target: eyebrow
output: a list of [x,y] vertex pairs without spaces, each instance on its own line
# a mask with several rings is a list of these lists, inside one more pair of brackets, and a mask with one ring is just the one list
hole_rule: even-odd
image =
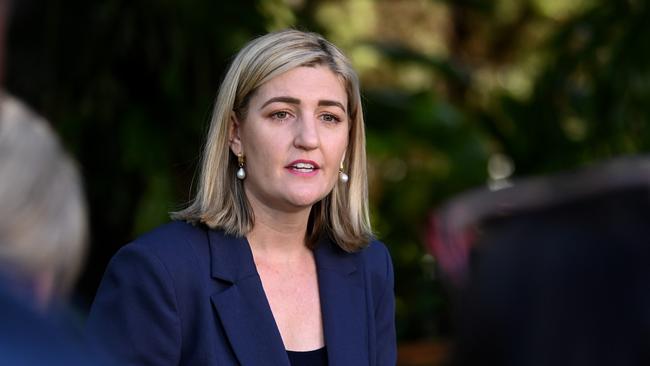
[[294,104],[298,105],[300,104],[300,100],[296,98],[285,96],[280,96],[278,97],[274,97],[266,101],[260,108],[261,109],[272,103],[277,102],[282,102],[290,104]]
[[[281,96],[277,97],[274,97],[266,101],[260,108],[261,109],[272,103],[281,102],[291,104],[300,105],[300,101],[299,99],[287,96]],[[345,107],[339,102],[331,100],[319,100],[318,106],[332,106],[339,107],[343,112],[347,112],[346,111]]]
[[346,112],[346,110],[343,105],[339,102],[330,100],[320,100],[318,104],[318,106],[334,106],[338,107],[344,112]]

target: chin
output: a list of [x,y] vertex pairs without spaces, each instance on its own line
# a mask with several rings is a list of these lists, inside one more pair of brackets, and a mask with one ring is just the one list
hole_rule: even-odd
[[295,185],[291,184],[287,184],[285,193],[288,200],[293,203],[299,206],[310,206],[323,199],[330,191],[321,182],[320,184],[299,184]]
[[289,201],[293,206],[301,208],[305,208],[313,206],[313,205],[319,201],[320,201],[320,198],[294,197],[292,197]]
[[303,192],[305,193],[294,192],[289,198],[288,196],[288,201],[293,205],[297,207],[310,207],[324,198],[327,194],[327,192],[324,193],[320,192]]

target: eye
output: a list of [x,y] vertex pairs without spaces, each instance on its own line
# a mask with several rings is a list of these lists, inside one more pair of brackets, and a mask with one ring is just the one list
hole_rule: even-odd
[[341,122],[341,119],[337,116],[333,114],[327,113],[321,115],[321,119],[326,122],[331,122],[336,123]]
[[271,118],[278,120],[285,120],[289,118],[290,116],[288,112],[286,111],[278,111],[271,114]]

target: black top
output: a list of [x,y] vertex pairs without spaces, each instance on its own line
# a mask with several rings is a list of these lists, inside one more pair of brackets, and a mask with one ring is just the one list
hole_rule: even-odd
[[291,366],[327,366],[328,362],[326,346],[322,348],[310,351],[301,352],[295,351],[287,351]]

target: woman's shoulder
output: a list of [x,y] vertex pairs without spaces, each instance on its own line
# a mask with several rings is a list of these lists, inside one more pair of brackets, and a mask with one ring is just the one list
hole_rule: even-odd
[[123,282],[129,282],[133,287],[136,282],[145,287],[149,287],[163,279],[169,285],[187,290],[193,284],[197,283],[197,278],[209,277],[210,269],[209,265],[210,251],[207,237],[209,232],[206,228],[179,221],[174,221],[156,228],[144,234],[120,248],[110,261],[104,277],[112,281],[119,279]]
[[384,282],[390,280],[393,275],[393,267],[390,253],[386,245],[381,241],[377,239],[372,239],[364,248],[356,252],[347,254],[354,257],[355,257],[358,264],[365,274],[370,276],[375,281]]
[[367,276],[373,297],[373,303],[379,304],[387,291],[392,291],[394,284],[394,276],[392,260],[390,253],[386,245],[381,241],[374,239],[363,249],[359,253],[362,259],[365,275]]
[[341,260],[345,262],[361,262],[365,263],[365,266],[373,266],[385,264],[391,261],[389,251],[386,245],[381,241],[375,238],[371,239],[369,243],[356,251],[350,252],[346,251],[334,241],[331,239],[327,238],[319,244],[318,252],[325,253],[322,257],[329,258],[333,260]]
[[359,251],[359,255],[363,258],[365,262],[381,264],[386,264],[387,261],[391,261],[390,253],[386,245],[381,241],[377,239],[372,239],[367,246]]
[[200,225],[194,225],[190,223],[182,221],[172,221],[143,234],[121,248],[117,255],[123,252],[138,252],[142,254],[148,253],[157,257],[163,262],[176,261],[188,256],[198,251],[200,255],[207,254],[207,229]]
[[183,221],[171,221],[142,234],[128,245],[138,245],[147,246],[153,249],[164,250],[172,247],[176,247],[181,243],[190,243],[196,241],[205,241],[207,234],[207,228],[199,224],[194,224]]
[[190,240],[205,236],[206,229],[201,225],[197,225],[182,221],[171,221],[143,234],[134,240],[133,243],[147,245],[154,245],[163,246],[179,240]]

